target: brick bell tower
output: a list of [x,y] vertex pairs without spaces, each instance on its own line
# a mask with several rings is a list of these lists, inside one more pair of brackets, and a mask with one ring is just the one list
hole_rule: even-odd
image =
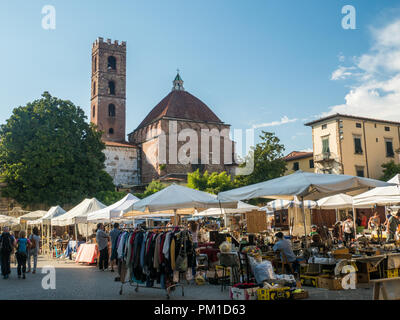
[[99,37],[93,44],[92,49],[92,65],[91,88],[91,116],[90,121],[98,126],[98,129],[103,132],[102,141],[115,141],[120,142],[125,141],[126,119],[126,42],[122,41],[120,45],[116,39],[113,44],[109,38],[105,43],[103,38]]

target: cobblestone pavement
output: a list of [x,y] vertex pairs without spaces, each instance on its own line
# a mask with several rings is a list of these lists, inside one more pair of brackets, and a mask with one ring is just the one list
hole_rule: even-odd
[[[10,278],[6,280],[0,279],[0,299],[26,299],[43,300],[65,299],[78,300],[84,299],[107,300],[117,299],[128,300],[166,300],[166,291],[152,288],[139,288],[139,292],[135,292],[134,288],[128,284],[124,285],[122,295],[119,294],[121,283],[113,281],[117,273],[97,271],[96,267],[83,264],[78,264],[72,261],[66,260],[59,261],[46,259],[43,257],[39,257],[37,274],[28,273],[25,280],[17,278],[16,266],[12,264],[12,272]],[[198,286],[191,284],[184,284],[184,296],[181,295],[181,288],[177,287],[171,294],[171,300],[189,299],[194,300],[222,300],[229,299],[229,293],[227,289],[221,293],[221,286],[209,285]],[[372,289],[368,287],[355,290],[349,290],[333,291],[322,289],[310,288],[306,288],[309,292],[310,299],[323,300],[351,300],[355,299],[360,300],[370,300],[372,297]],[[47,275],[41,273],[44,266],[54,266],[56,271],[56,289],[51,289],[45,290],[42,286],[42,279]]]

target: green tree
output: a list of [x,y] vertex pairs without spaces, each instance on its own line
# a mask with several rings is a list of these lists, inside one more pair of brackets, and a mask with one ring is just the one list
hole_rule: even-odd
[[31,204],[62,205],[80,202],[83,198],[93,196],[100,191],[114,190],[112,179],[104,170],[105,155],[102,151],[106,146],[100,141],[101,133],[95,130],[94,126],[86,122],[87,118],[81,108],[76,106],[70,100],[62,100],[51,96],[48,92],[44,92],[42,98],[14,109],[12,115],[0,129],[0,173],[6,185],[2,191],[3,196],[9,197],[14,199],[23,205]]
[[220,173],[214,172],[210,174],[206,171],[202,174],[197,170],[188,174],[188,182],[187,186],[190,188],[196,189],[201,191],[205,191],[213,194],[217,194],[220,192],[232,189],[235,187],[232,181],[231,176],[226,173],[225,171]]
[[95,196],[99,201],[108,206],[120,200],[127,195],[126,194],[125,192],[111,191],[99,191]]
[[246,163],[254,161],[254,171],[249,175],[236,176],[234,182],[237,187],[248,185],[268,180],[282,176],[286,169],[286,163],[283,159],[284,145],[280,143],[280,139],[276,137],[274,133],[262,131],[262,135],[260,135],[261,142],[260,142],[253,147],[249,155],[246,157],[245,162],[242,166],[244,167]]
[[146,188],[143,194],[143,198],[151,195],[165,188],[166,186],[166,185],[157,180],[153,180]]
[[392,159],[392,161],[385,163],[381,165],[383,169],[383,175],[380,179],[384,181],[387,181],[395,176],[395,175],[400,173],[400,164],[396,164]]

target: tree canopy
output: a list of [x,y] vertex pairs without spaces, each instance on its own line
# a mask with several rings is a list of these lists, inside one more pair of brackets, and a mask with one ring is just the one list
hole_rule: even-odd
[[247,164],[254,162],[254,169],[252,173],[248,175],[236,176],[235,179],[235,185],[239,187],[265,181],[282,176],[286,170],[286,161],[283,159],[284,145],[280,143],[280,140],[274,133],[262,131],[262,135],[259,136],[261,140],[255,147],[253,147],[250,153],[245,160]]
[[3,196],[12,198],[23,205],[34,204],[60,205],[77,203],[86,197],[92,197],[101,191],[114,190],[112,179],[104,170],[105,155],[102,151],[106,146],[100,141],[101,133],[95,130],[94,125],[87,123],[84,111],[68,100],[62,100],[51,96],[48,92],[44,92],[41,98],[32,102],[14,109],[12,115],[0,129],[0,173],[6,185],[2,191]]
[[395,175],[400,173],[400,164],[396,164],[392,159],[392,161],[385,163],[381,165],[383,169],[383,174],[380,180],[387,181],[394,177]]
[[229,190],[235,187],[234,183],[232,181],[231,176],[227,175],[225,171],[220,173],[214,172],[210,174],[206,170],[203,174],[199,172],[199,168],[197,170],[191,173],[188,173],[188,182],[187,186],[190,188],[196,189],[201,191],[205,191],[213,194],[217,194],[223,191]]

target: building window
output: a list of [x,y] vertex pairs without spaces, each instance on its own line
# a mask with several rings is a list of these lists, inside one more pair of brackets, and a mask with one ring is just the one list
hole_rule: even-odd
[[97,57],[95,57],[94,60],[94,71],[97,71]]
[[354,137],[354,141],[355,153],[358,154],[362,154],[363,152],[361,144],[361,137]]
[[116,70],[116,58],[113,56],[109,56],[108,59],[108,64],[107,69],[110,70]]
[[374,127],[377,128],[377,124],[375,122]]
[[364,177],[364,167],[360,167],[356,166],[356,176],[360,177]]
[[376,142],[378,142],[378,138],[376,138]]
[[329,145],[329,138],[323,138],[322,141],[322,152],[324,153],[328,153],[330,152]]
[[314,163],[313,159],[310,159],[309,162],[309,166],[310,168],[314,168]]
[[385,126],[385,131],[390,131],[390,127]]
[[108,86],[109,90],[109,94],[111,95],[115,95],[115,85],[114,81],[109,81]]
[[322,127],[322,129],[326,129],[327,128],[327,124],[323,124]]
[[109,128],[109,131],[108,129],[109,134],[113,134],[114,132],[113,128]]
[[390,139],[385,139],[386,149],[386,157],[394,157],[393,144],[392,140]]
[[93,82],[93,95],[97,94],[96,93],[96,82]]
[[362,128],[361,123],[356,123],[356,128],[361,128],[361,126]]
[[115,105],[113,104],[109,104],[108,109],[109,117],[115,117]]
[[293,165],[293,169],[294,171],[298,171],[299,169],[299,162],[294,162]]
[[95,106],[93,106],[92,113],[93,119],[95,116]]

